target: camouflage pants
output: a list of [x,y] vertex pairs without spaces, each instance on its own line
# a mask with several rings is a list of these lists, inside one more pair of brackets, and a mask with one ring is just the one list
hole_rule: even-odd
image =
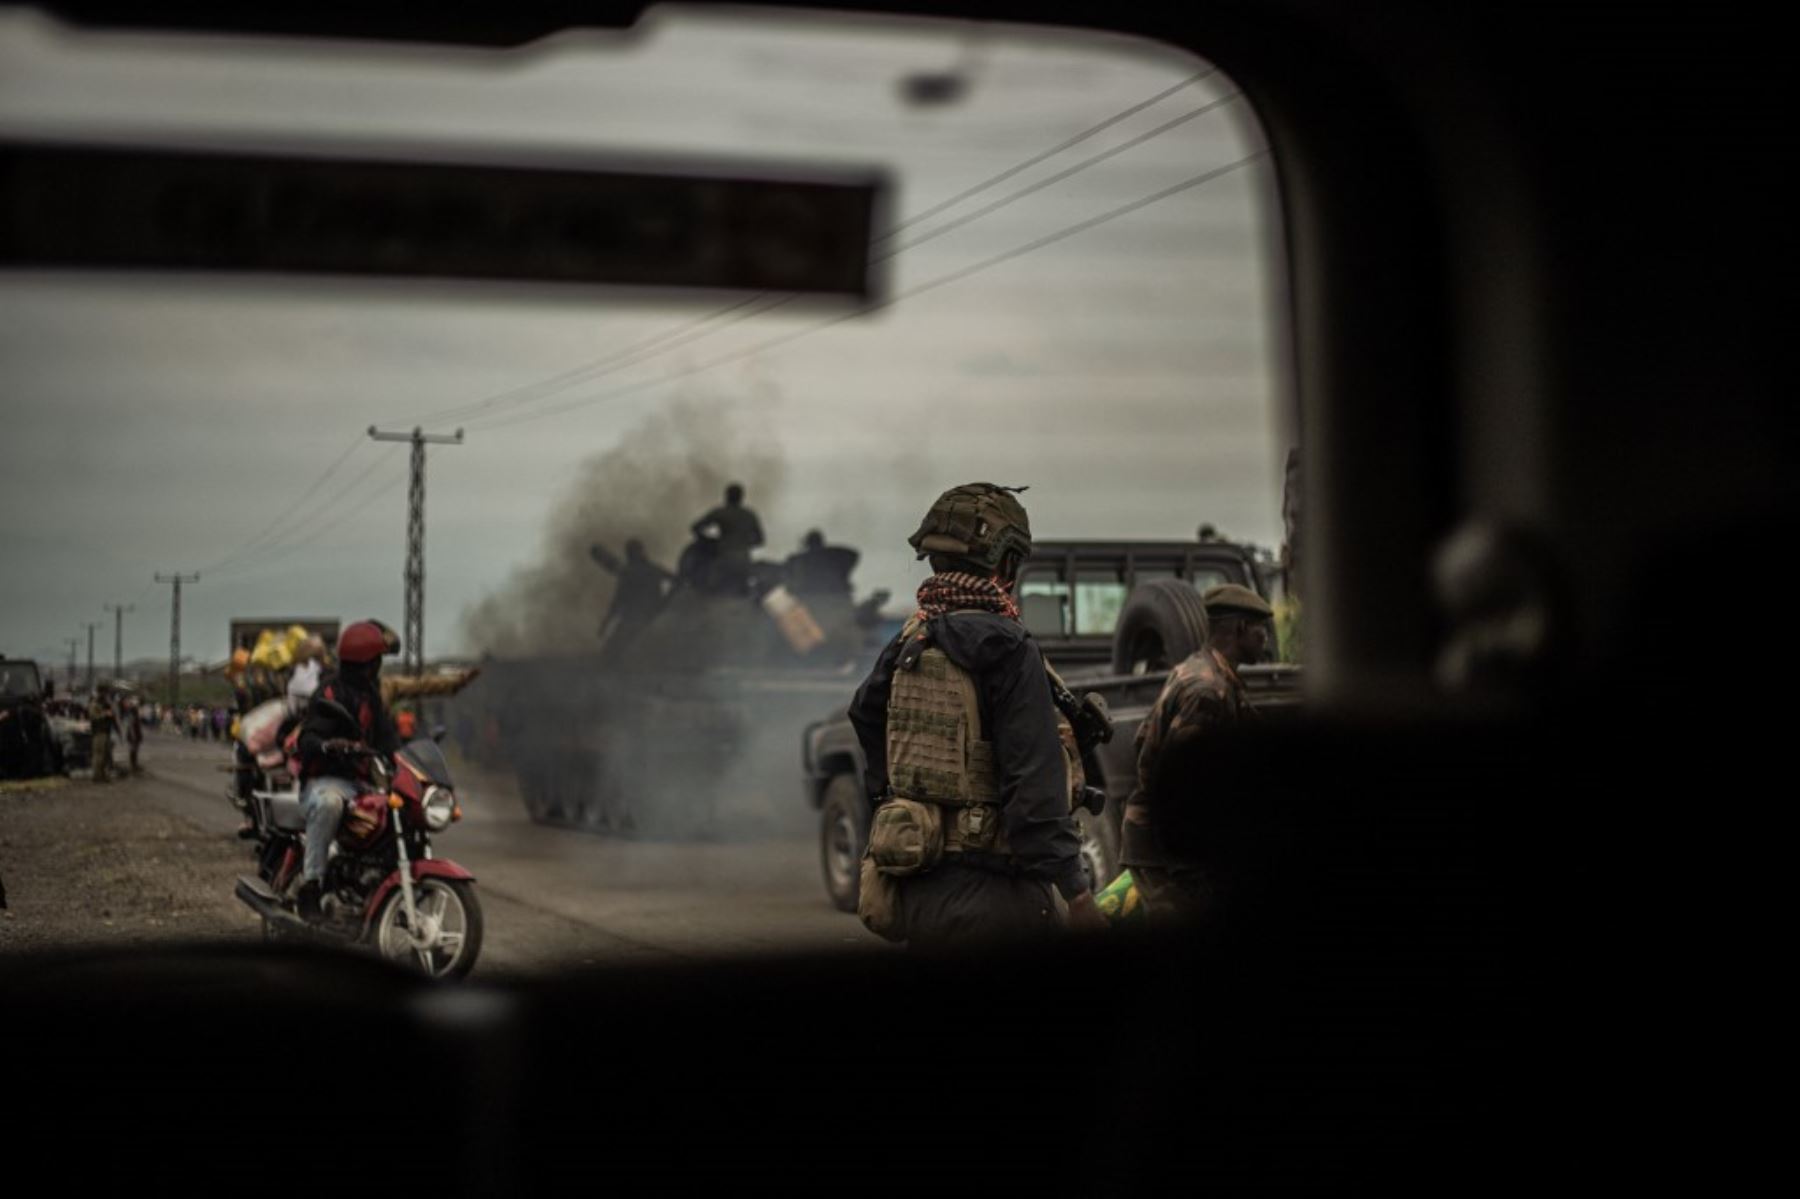
[[1040,935],[1060,929],[1062,921],[1051,885],[1040,881],[947,861],[924,874],[900,879],[900,901],[909,949],[929,951],[997,938],[1013,938]]
[[111,781],[111,735],[108,730],[93,733],[91,745],[92,777],[94,781]]

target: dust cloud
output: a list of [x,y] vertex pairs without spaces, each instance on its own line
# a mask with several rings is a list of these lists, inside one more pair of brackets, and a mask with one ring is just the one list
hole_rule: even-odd
[[[622,654],[602,656],[598,635],[615,581],[589,554],[595,543],[621,557],[626,540],[639,537],[653,560],[672,570],[689,540],[691,522],[720,503],[727,483],[743,483],[748,506],[766,513],[779,506],[787,471],[780,445],[760,416],[772,405],[689,395],[648,416],[613,447],[586,459],[547,517],[537,558],[464,613],[464,637],[483,654],[483,676],[450,706],[469,760],[513,777],[521,800],[533,819],[622,839],[738,842],[809,837],[817,819],[802,797],[798,768],[801,735],[808,722],[843,710],[856,681],[861,646],[786,662],[775,625],[754,597],[709,596],[684,587],[671,594],[657,621]],[[840,623],[849,625],[849,600],[844,597]]]

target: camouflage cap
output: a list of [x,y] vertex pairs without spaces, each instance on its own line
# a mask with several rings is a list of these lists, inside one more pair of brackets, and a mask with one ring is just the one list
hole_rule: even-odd
[[1202,596],[1203,606],[1208,616],[1242,615],[1246,616],[1273,617],[1273,609],[1264,599],[1248,588],[1234,583],[1225,583],[1207,589]]
[[1023,558],[1030,554],[1031,540],[1028,516],[1015,494],[1025,488],[1010,488],[988,483],[972,483],[949,489],[936,500],[909,541],[919,559],[938,554],[970,559],[989,569],[997,568],[1009,551]]

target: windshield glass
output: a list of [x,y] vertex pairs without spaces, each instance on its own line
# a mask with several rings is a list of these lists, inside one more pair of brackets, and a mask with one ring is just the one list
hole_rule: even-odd
[[439,745],[428,737],[414,739],[403,746],[403,754],[425,774],[430,781],[441,786],[454,787],[449,766]]
[[[32,11],[0,10],[0,149],[68,145],[354,161],[305,179],[312,189],[231,192],[218,174],[179,176],[162,201],[127,212],[108,211],[105,188],[37,194],[29,211],[218,258],[280,249],[257,231],[274,228],[400,276],[124,268],[12,260],[0,273],[0,379],[5,383],[9,469],[0,476],[0,646],[37,662],[61,694],[131,680],[139,714],[57,765],[69,783],[19,809],[20,841],[55,846],[90,834],[123,782],[167,828],[119,832],[184,846],[148,893],[173,897],[178,922],[151,906],[120,916],[144,940],[187,933],[251,938],[297,910],[307,854],[266,883],[276,915],[233,893],[245,842],[303,832],[259,827],[257,792],[298,799],[322,779],[366,782],[367,765],[303,742],[297,720],[245,717],[260,706],[330,686],[340,651],[383,651],[380,698],[419,766],[474,799],[455,823],[433,832],[433,856],[462,863],[496,899],[476,977],[634,953],[881,952],[889,947],[853,915],[871,825],[867,756],[846,713],[898,631],[922,607],[973,606],[1009,622],[1016,602],[1051,662],[1079,697],[1086,679],[1118,681],[1146,661],[1119,638],[1185,651],[1202,626],[1187,594],[1131,562],[1184,563],[1208,538],[1268,552],[1283,536],[1283,468],[1295,436],[1287,415],[1277,187],[1255,115],[1230,79],[1197,58],[1137,38],[978,24],[704,8],[659,8],[632,30],[569,32],[515,50],[73,29]],[[960,589],[927,590],[934,563],[908,542],[947,487],[983,480],[1007,491],[1039,544],[1077,545],[1010,593],[953,561]],[[504,164],[567,173],[568,193],[592,200],[582,181],[602,170],[651,180],[603,205],[511,208],[513,193],[446,192],[441,213],[382,164]],[[1122,722],[1087,781],[1109,798],[1102,814],[1056,812],[1092,889],[1121,877],[1119,814],[1144,702],[1099,684]],[[814,238],[825,223],[781,198],[740,211],[724,189],[693,205],[682,180],[772,181],[852,190],[865,220]],[[806,276],[803,250],[826,244],[868,288],[826,294],[743,286],[731,270]],[[416,272],[420,213],[439,212],[441,228],[496,239],[469,251],[480,270]],[[34,920],[36,944],[111,934],[28,896],[0,933]],[[355,889],[389,848],[344,834],[323,885]],[[615,282],[571,281],[558,272],[584,246]]]
[[41,697],[42,689],[35,663],[0,662],[0,698]]

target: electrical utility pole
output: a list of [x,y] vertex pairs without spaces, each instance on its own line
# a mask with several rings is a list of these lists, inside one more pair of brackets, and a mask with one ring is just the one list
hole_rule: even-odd
[[79,642],[78,638],[65,638],[68,648],[68,662],[65,689],[68,694],[73,695],[76,689],[77,663],[77,651]]
[[105,604],[104,609],[115,613],[115,665],[114,674],[115,680],[122,678],[122,619],[124,614],[134,610],[135,605]]
[[186,575],[175,572],[169,575],[158,573],[154,575],[156,583],[173,583],[172,601],[170,667],[168,703],[172,706],[178,703],[179,687],[180,637],[181,617],[181,587],[184,582],[197,582],[201,576],[197,573]]
[[405,596],[405,625],[403,635],[403,657],[408,673],[420,674],[423,668],[424,533],[424,476],[426,444],[462,444],[464,432],[460,427],[453,435],[426,434],[417,426],[409,433],[381,432],[372,424],[367,433],[375,441],[408,442],[412,445],[407,535],[407,553],[404,574]]
[[86,684],[88,692],[93,692],[95,685],[94,656],[94,637],[95,631],[103,622],[85,622],[88,643],[87,652]]

